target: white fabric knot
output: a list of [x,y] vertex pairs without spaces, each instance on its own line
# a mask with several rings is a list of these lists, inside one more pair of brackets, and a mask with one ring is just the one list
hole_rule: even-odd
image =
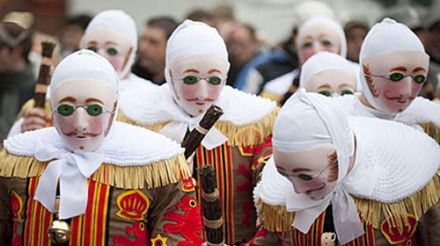
[[40,178],[36,191],[35,200],[37,200],[52,213],[56,212],[56,194],[58,183],[60,183],[60,194],[59,219],[65,219],[77,216],[85,213],[88,197],[88,178],[101,166],[103,159],[103,155],[91,152],[69,152],[63,149],[58,149],[51,146],[37,148],[35,154],[35,158],[40,161],[48,161],[53,160],[48,165]]

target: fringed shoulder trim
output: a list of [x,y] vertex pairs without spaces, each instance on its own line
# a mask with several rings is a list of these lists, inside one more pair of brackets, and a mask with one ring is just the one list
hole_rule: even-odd
[[119,110],[117,116],[116,120],[122,122],[132,125],[144,128],[150,130],[154,132],[158,132],[170,121],[165,121],[152,124],[151,125],[143,123],[140,122],[130,118],[124,114],[121,110]]
[[[353,197],[361,218],[366,224],[371,225],[375,229],[379,229],[383,221],[389,219],[393,225],[400,229],[404,227],[405,224],[408,224],[408,215],[414,216],[418,220],[430,209],[436,205],[439,201],[440,195],[440,172],[438,172],[428,184],[423,189],[404,199],[398,202],[386,204],[381,202]],[[256,202],[261,220],[263,223],[264,227],[273,232],[283,232],[290,231],[295,216],[295,212],[288,212],[284,205],[269,205],[265,203],[260,199]]]
[[[228,121],[223,121],[219,120],[215,125],[216,128],[228,138],[228,141],[231,146],[254,146],[263,143],[265,138],[271,134],[275,120],[279,111],[279,107],[275,107],[272,112],[265,116],[261,119],[257,121],[244,125],[238,126]],[[156,124],[149,125],[141,123],[133,119],[131,119],[120,111],[119,112],[117,118],[118,121],[145,128],[155,132],[159,132],[169,121],[154,123]]]
[[[176,183],[191,176],[183,154],[179,154],[170,159],[134,166],[120,166],[107,163],[103,163],[99,169],[91,176],[92,180],[123,189],[139,189],[146,188],[148,189],[161,187],[170,184]],[[0,153],[0,176],[5,177],[11,177],[26,178],[30,177],[41,176],[49,162],[41,162],[33,157],[27,157],[17,156],[9,153],[3,149]]]
[[276,118],[280,109],[279,107],[275,107],[272,112],[268,114],[261,119],[251,123],[243,125],[238,126],[228,121],[218,121],[214,126],[227,137],[228,141],[231,146],[254,146],[263,143],[266,137],[272,134],[273,126]]
[[259,213],[260,220],[265,228],[273,232],[285,232],[290,231],[295,217],[295,212],[288,212],[284,205],[271,205],[264,203],[260,198],[256,203]]
[[438,143],[440,144],[440,130],[435,124],[431,122],[426,122],[428,123],[421,123],[419,124],[423,129],[425,133],[426,133]]
[[261,97],[269,99],[277,103],[277,105],[280,105],[280,103],[282,99],[282,95],[280,95],[273,93],[269,91],[262,91],[260,95]]
[[378,229],[384,219],[390,219],[398,228],[402,228],[404,223],[408,224],[407,215],[412,215],[418,220],[431,208],[439,202],[440,194],[440,173],[438,172],[428,184],[424,188],[408,197],[395,203],[382,203],[377,201],[358,198],[354,197],[354,200],[360,214],[363,219],[367,224],[371,224],[374,228]]

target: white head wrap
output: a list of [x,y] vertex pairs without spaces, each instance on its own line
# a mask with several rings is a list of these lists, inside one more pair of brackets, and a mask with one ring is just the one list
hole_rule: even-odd
[[211,27],[204,23],[186,20],[176,28],[168,40],[166,51],[166,61],[165,74],[166,80],[170,85],[171,81],[169,71],[170,65],[177,59],[190,55],[215,55],[228,61],[228,55],[225,43],[224,41],[216,29]]
[[[89,33],[98,28],[104,27],[108,27],[113,29],[124,34],[130,40],[132,48],[131,52],[126,65],[123,70],[119,75],[119,78],[122,79],[126,77],[131,71],[132,64],[134,63],[137,49],[137,45],[138,41],[136,25],[133,19],[127,14],[123,11],[119,10],[108,10],[101,12],[95,16],[86,28],[84,36],[88,35]],[[84,47],[83,45],[80,46]],[[83,40],[80,41],[83,42]]]
[[[397,51],[416,51],[425,52],[424,46],[416,35],[408,27],[389,18],[386,18],[380,22],[374,25],[367,34],[363,42],[360,53],[360,66],[362,67],[366,58],[386,52]],[[362,91],[369,103],[376,109],[380,109],[380,108],[375,101],[373,96],[368,86],[362,68],[361,71],[360,78],[362,87]]]
[[309,0],[305,1],[299,1],[297,5],[296,3],[293,10],[293,20],[295,21],[294,25],[298,27],[302,25],[305,21],[314,16],[326,16],[333,19],[336,19],[336,15],[334,10],[326,3],[321,1],[312,0]]
[[[50,99],[54,98],[53,94],[58,87],[65,82],[72,80],[82,80],[80,79],[102,81],[112,88],[117,95],[118,91],[118,85],[119,79],[113,67],[106,59],[92,51],[83,49],[68,56],[59,63],[56,67],[52,77],[49,90],[51,94]],[[51,100],[52,106],[54,106],[53,102]]]
[[[303,35],[305,31],[314,26],[323,26],[327,27],[337,34],[338,38],[339,36],[340,48],[339,55],[340,55],[345,58],[347,53],[347,46],[345,34],[342,27],[339,23],[332,19],[327,17],[321,16],[314,16],[309,19],[302,24],[299,29],[298,32],[297,36],[297,40]],[[297,50],[298,48],[299,43],[297,41]]]
[[[72,151],[68,151],[64,148],[56,148],[47,144],[41,143],[41,147],[35,150],[35,155],[38,160],[49,161],[49,165],[44,171],[40,179],[36,192],[35,199],[41,202],[50,212],[55,212],[56,188],[59,181],[60,184],[60,202],[59,215],[61,219],[70,218],[84,213],[87,205],[87,180],[101,165],[103,158],[102,154],[93,152]],[[80,50],[68,56],[58,64],[54,72],[50,86],[51,102],[53,109],[55,103],[53,94],[59,86],[69,81],[76,80],[94,80],[103,82],[111,88],[117,96],[118,92],[118,77],[113,67],[106,59],[92,51],[88,50]]]
[[300,82],[300,87],[304,88],[305,86],[313,76],[321,72],[326,70],[333,69],[345,70],[351,72],[356,77],[352,64],[344,58],[339,55],[329,52],[319,52],[308,59],[303,65],[301,69]]
[[330,101],[333,99],[314,93],[306,93],[304,89],[299,89],[286,103],[281,110],[275,123],[273,134],[273,144],[274,148],[283,151],[295,152],[307,150],[325,143],[331,143],[335,145],[338,159],[338,180],[334,190],[321,200],[313,200],[305,196],[301,199],[289,201],[290,211],[296,211],[295,220],[293,226],[303,232],[306,233],[315,220],[326,208],[331,201],[333,206],[334,222],[336,232],[342,244],[344,244],[356,238],[364,233],[362,225],[359,218],[356,206],[352,198],[348,193],[344,184],[348,169],[349,163],[349,159],[353,151],[353,134],[348,124],[347,116],[339,109],[340,105]]

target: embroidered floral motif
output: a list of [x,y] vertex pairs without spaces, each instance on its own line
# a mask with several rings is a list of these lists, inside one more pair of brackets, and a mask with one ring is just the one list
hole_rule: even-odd
[[122,193],[117,199],[117,205],[119,209],[116,216],[133,221],[139,221],[143,219],[145,215],[149,208],[150,202],[147,196],[141,192],[137,190],[133,190]]
[[394,222],[392,218],[383,221],[381,225],[381,231],[384,236],[389,243],[393,245],[402,243],[402,245],[417,245],[416,240],[413,236],[416,230],[417,226],[417,219],[411,215],[406,215],[407,224],[402,218],[403,227],[401,228],[396,227]]
[[133,240],[131,240],[124,236],[115,236],[114,241],[114,245],[117,246],[143,246],[147,244],[148,240],[148,233],[144,223],[142,222],[135,222],[133,226],[134,227],[127,226],[126,228],[126,232],[128,235],[132,235],[136,238]]
[[200,209],[196,200],[194,197],[184,196],[180,202],[176,204],[176,208],[180,208],[183,212],[183,214],[178,213],[174,211],[169,211],[165,213],[164,220],[169,220],[176,223],[166,223],[164,226],[164,231],[167,233],[178,233],[182,235],[185,239],[185,241],[180,241],[177,246],[197,246],[202,245],[203,241],[201,237],[202,229],[203,229],[200,212]]

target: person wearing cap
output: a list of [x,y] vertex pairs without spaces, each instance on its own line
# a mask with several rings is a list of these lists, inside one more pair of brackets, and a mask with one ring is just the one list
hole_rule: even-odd
[[[122,11],[118,10],[106,10],[95,16],[86,28],[85,33],[80,42],[80,49],[89,49],[103,56],[112,64],[116,71],[121,82],[119,88],[121,91],[134,89],[138,90],[144,87],[150,89],[155,86],[149,81],[143,79],[131,73],[131,67],[135,58],[137,47],[137,32],[135,22],[129,15]],[[9,136],[12,136],[18,133],[45,127],[50,123],[50,105],[46,106],[45,110],[38,108],[33,108],[33,100],[30,100],[23,106],[18,118],[19,118],[10,131]]]
[[275,123],[273,134],[273,156],[266,164],[262,172],[262,178],[255,188],[254,195],[262,227],[248,245],[436,245],[440,239],[438,215],[439,214],[440,178],[437,174],[440,164],[440,146],[425,134],[401,123],[373,118],[354,116],[349,117],[336,100],[314,93],[306,93],[304,89],[300,89],[283,106]]
[[[301,66],[313,55],[321,51],[326,51],[338,54],[343,57],[346,58],[347,48],[345,34],[340,24],[330,18],[322,16],[314,16],[303,23],[299,28],[296,41],[296,48]],[[265,85],[261,95],[274,100],[281,105],[293,94],[299,85],[300,69],[296,69],[269,82]],[[353,69],[356,71],[357,64],[353,63]]]
[[81,50],[66,57],[55,69],[50,86],[50,102],[53,109],[53,126],[16,135],[6,140],[0,154],[0,245],[47,245],[51,243],[68,243],[72,245],[164,245],[200,245],[202,228],[200,210],[195,199],[194,184],[183,184],[182,180],[190,176],[181,147],[165,137],[144,129],[115,121],[119,97],[118,87],[119,79],[112,65],[104,58],[89,50]]
[[334,97],[354,94],[356,90],[357,80],[357,76],[354,71],[350,62],[344,58],[336,54],[328,52],[319,52],[306,61],[302,67],[299,84],[300,88],[304,88],[308,92],[315,92],[330,97]]
[[[204,165],[211,165],[216,169],[217,185],[220,194],[226,244],[234,244],[244,240],[248,240],[256,231],[256,216],[255,209],[252,203],[252,188],[257,174],[266,159],[271,153],[270,137],[274,120],[278,111],[274,102],[249,94],[237,90],[225,85],[229,68],[228,55],[225,44],[217,30],[203,23],[186,20],[174,31],[167,43],[165,76],[168,83],[153,91],[142,90],[124,92],[121,98],[119,120],[154,130],[171,138],[178,142],[182,141],[186,133],[194,129],[209,107],[215,104],[221,108],[224,113],[217,123],[206,134],[201,144],[195,153],[194,170]],[[198,174],[195,170],[193,176],[198,180],[198,189],[201,189]]]
[[[374,25],[367,35],[362,46],[360,55],[362,94],[349,97],[344,97],[340,100],[346,100],[345,106],[351,114],[378,118],[399,121],[419,129],[419,125],[435,139],[440,142],[440,135],[438,129],[440,125],[440,106],[426,99],[417,96],[426,81],[429,64],[429,57],[419,39],[408,27],[386,17],[383,21]],[[393,39],[393,42],[386,42]]]

